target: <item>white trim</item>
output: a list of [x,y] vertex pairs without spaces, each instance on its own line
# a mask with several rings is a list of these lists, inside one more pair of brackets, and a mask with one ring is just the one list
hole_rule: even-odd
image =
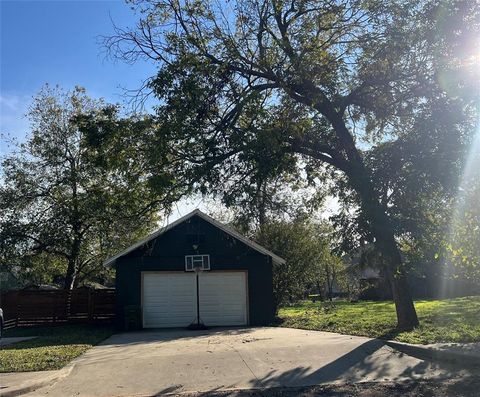
[[195,210],[151,234],[144,239],[138,242],[116,255],[110,258],[103,263],[106,266],[113,264],[116,260],[142,246],[148,242],[187,220],[196,215],[225,232],[226,233],[239,240],[251,248],[263,254],[271,257],[273,261],[279,264],[285,263],[285,260],[267,249],[243,236],[233,229],[215,220],[198,209]]
[[[194,265],[196,257],[197,258],[201,258],[202,264],[202,270],[210,271],[210,255],[206,254],[195,254],[193,255],[185,255],[185,271],[189,272],[193,272],[195,267]],[[188,270],[188,259],[191,259],[192,264],[192,268]],[[207,264],[207,266],[204,265]],[[205,261],[206,258],[206,263]]]

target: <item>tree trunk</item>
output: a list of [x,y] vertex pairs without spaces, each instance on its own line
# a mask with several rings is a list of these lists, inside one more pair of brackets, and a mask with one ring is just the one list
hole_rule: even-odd
[[353,138],[345,124],[342,115],[330,106],[325,114],[334,128],[340,144],[346,156],[346,162],[344,170],[350,182],[351,187],[358,193],[361,203],[361,209],[369,221],[370,231],[375,238],[375,246],[382,256],[387,275],[390,282],[397,315],[397,329],[410,330],[419,325],[417,315],[409,289],[399,249],[395,240],[393,228],[385,207],[380,201],[370,172],[365,165],[363,159],[355,145]]
[[370,222],[370,230],[375,239],[375,245],[382,257],[388,280],[391,286],[393,298],[395,305],[397,317],[397,329],[410,330],[419,325],[418,319],[409,288],[399,249],[395,240],[393,229],[388,216],[384,207],[376,196],[373,184],[371,180],[368,172],[362,163],[354,166],[347,174],[351,182],[352,187],[356,190],[360,197],[362,210],[365,214]]
[[64,289],[68,290],[72,290],[75,286],[78,270],[77,263],[78,265],[81,242],[81,238],[77,237],[73,240],[68,262],[64,285]]
[[387,275],[391,286],[393,298],[395,305],[397,317],[397,328],[401,330],[410,330],[419,325],[419,323],[415,308],[410,293],[405,271],[400,271],[395,274],[394,275],[387,266]]
[[326,156],[320,151],[317,158],[322,161],[326,161],[345,172],[350,182],[351,187],[359,194],[362,210],[369,221],[370,230],[375,239],[375,244],[379,252],[383,255],[386,270],[391,287],[397,315],[397,325],[398,329],[411,330],[419,324],[402,264],[402,259],[395,240],[393,230],[385,208],[381,203],[375,191],[370,172],[367,168],[343,119],[343,112],[339,111],[311,81],[305,81],[301,84],[294,84],[287,93],[294,99],[303,103],[318,111],[328,119],[332,126],[338,139],[336,143],[336,156]]
[[332,302],[333,300],[333,292],[332,294],[333,283],[331,275],[330,270],[327,263],[326,268],[326,278],[328,297],[329,301]]
[[69,260],[68,263],[66,277],[65,275],[64,288],[66,290],[71,290],[74,288],[76,277],[76,267],[75,260]]
[[262,233],[264,227],[267,223],[266,204],[266,186],[267,182],[262,179],[257,182],[257,189],[256,200],[258,215],[259,229]]
[[319,298],[319,299],[322,303],[324,301],[324,297],[323,288],[321,287],[321,283],[317,280],[316,282],[317,290]]

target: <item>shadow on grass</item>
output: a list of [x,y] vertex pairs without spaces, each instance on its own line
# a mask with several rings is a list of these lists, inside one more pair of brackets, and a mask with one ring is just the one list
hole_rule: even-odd
[[3,337],[22,337],[35,336],[36,338],[8,345],[2,347],[2,350],[11,350],[26,349],[46,347],[66,345],[94,345],[111,336],[114,332],[114,328],[110,326],[86,325],[56,325],[52,326],[42,326],[22,327],[6,330]]
[[391,339],[408,343],[421,344],[455,342],[467,343],[480,341],[480,325],[478,321],[480,314],[480,296],[465,297],[447,300],[425,300],[415,301],[420,326],[411,332],[403,331],[396,329],[396,321],[395,310],[393,302],[364,301],[355,303],[345,302],[334,302],[333,304],[302,302],[294,306],[281,309],[280,314],[284,322],[279,326],[371,337],[382,339]]

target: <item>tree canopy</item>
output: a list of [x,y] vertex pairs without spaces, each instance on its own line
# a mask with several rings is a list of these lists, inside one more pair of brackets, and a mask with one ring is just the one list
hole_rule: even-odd
[[[201,192],[224,191],[255,172],[274,175],[303,172],[312,180],[324,181],[327,176],[336,181],[335,189],[359,209],[359,223],[380,252],[393,291],[399,327],[410,328],[418,324],[405,276],[405,268],[398,248],[394,215],[384,198],[395,186],[406,192],[401,183],[385,188],[381,180],[382,159],[370,149],[420,132],[426,151],[416,154],[421,157],[438,143],[424,138],[433,129],[449,129],[452,136],[461,131],[472,134],[468,127],[478,99],[479,77],[475,41],[480,31],[479,10],[475,1],[369,1],[357,0],[323,1],[239,0],[232,2],[159,0],[133,1],[140,13],[137,29],[129,30],[118,29],[116,35],[107,39],[106,44],[116,55],[133,62],[143,56],[157,62],[160,71],[150,79],[149,86],[160,100],[156,115],[161,121],[157,133],[172,155],[179,159],[175,164],[178,174]],[[408,157],[399,157],[401,168],[408,169]],[[431,112],[442,108],[443,116],[439,121]]]
[[304,217],[298,217],[291,220],[270,220],[255,234],[255,239],[265,246],[277,253],[286,260],[285,264],[274,265],[273,274],[274,293],[277,308],[304,298],[307,290],[314,290],[323,295],[327,295],[331,299],[334,284],[339,285],[346,279],[345,266],[341,258],[332,253],[332,240],[329,228],[321,222],[315,222]]
[[[46,86],[35,98],[28,114],[31,125],[31,131],[27,141],[6,157],[2,163],[2,183],[0,187],[0,257],[2,268],[6,267],[31,283],[61,283],[64,288],[70,289],[84,281],[107,279],[108,269],[103,268],[103,261],[116,251],[133,242],[146,233],[155,225],[157,214],[144,210],[152,201],[149,188],[144,178],[138,178],[135,165],[121,171],[105,161],[106,156],[110,158],[110,163],[117,158],[112,152],[107,156],[89,143],[88,122],[94,120],[97,127],[118,118],[118,108],[87,96],[84,89],[78,87],[71,91]],[[124,130],[131,124],[127,119],[116,126]]]

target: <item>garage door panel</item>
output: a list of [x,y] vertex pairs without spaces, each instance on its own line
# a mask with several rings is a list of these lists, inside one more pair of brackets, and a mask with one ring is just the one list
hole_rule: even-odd
[[200,274],[199,282],[200,292],[200,317],[205,324],[210,326],[221,325],[247,325],[246,304],[247,299],[246,292],[246,274],[243,272],[219,272],[217,273],[204,273]]
[[[186,327],[196,319],[196,279],[194,273],[145,273],[143,281],[143,315],[144,327],[148,328],[155,327]],[[247,289],[246,284],[247,280],[245,272],[204,272],[199,275],[200,307],[200,317],[207,326],[234,325],[247,325]]]
[[143,311],[144,327],[148,328],[153,327],[182,327],[187,326],[196,318],[196,289],[195,278],[193,274],[185,273],[172,274],[164,273],[158,273],[148,274],[144,274],[143,295]]

